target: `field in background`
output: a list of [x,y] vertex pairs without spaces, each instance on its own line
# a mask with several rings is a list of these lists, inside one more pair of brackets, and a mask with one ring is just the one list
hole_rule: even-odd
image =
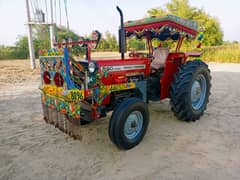
[[240,45],[236,44],[238,45],[232,45],[220,46],[210,47],[206,47],[202,49],[203,54],[202,55],[202,59],[204,59],[206,61],[218,62],[235,63],[240,63]]
[[[240,63],[240,45],[236,44],[238,45],[229,45],[221,46],[203,47],[202,50],[202,59],[205,61],[211,62],[230,63]],[[117,52],[94,52],[92,56],[95,59],[103,59],[101,58],[107,59],[111,59],[120,58],[120,54]],[[188,51],[183,49],[183,50],[181,51],[186,52]]]
[[92,58],[93,59],[97,59],[95,60],[100,59],[119,59],[121,58],[121,54],[117,52],[93,52],[91,56]]
[[[222,62],[229,63],[240,63],[240,44],[235,44],[237,45],[225,45],[221,46],[203,47],[202,50],[202,59],[209,62],[217,62],[224,63]],[[113,59],[120,58],[120,53],[116,52],[94,52],[93,50],[92,57],[94,59]],[[5,56],[0,50],[0,60],[3,59],[14,59],[12,56],[8,57],[9,56],[5,57]],[[189,52],[189,51],[182,48],[182,51],[185,52]],[[126,56],[128,56],[128,53],[126,53]]]

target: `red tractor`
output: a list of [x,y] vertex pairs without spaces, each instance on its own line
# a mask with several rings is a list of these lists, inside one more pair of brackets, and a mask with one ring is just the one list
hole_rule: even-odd
[[[152,17],[134,21],[123,22],[123,15],[121,10],[117,7],[121,17],[121,25],[119,31],[119,43],[121,59],[103,60],[95,60],[91,59],[91,48],[95,48],[99,41],[101,35],[98,31],[94,31],[92,39],[86,39],[82,38],[78,41],[66,41],[61,43],[55,44],[57,48],[50,51],[42,51],[43,56],[40,57],[40,62],[42,82],[40,87],[43,107],[43,113],[45,121],[53,125],[73,137],[78,139],[80,138],[79,127],[83,124],[91,122],[99,118],[106,117],[108,112],[112,112],[111,118],[109,124],[109,135],[112,142],[122,149],[130,149],[137,145],[143,138],[147,130],[149,122],[149,113],[147,105],[149,101],[159,101],[166,98],[170,98],[171,108],[177,118],[186,121],[196,121],[201,117],[206,109],[210,94],[211,80],[210,72],[207,65],[200,58],[200,53],[186,53],[180,52],[180,48],[184,39],[191,40],[196,39],[198,32],[198,27],[195,21],[180,18],[176,16],[169,15],[165,17]],[[135,37],[139,39],[145,39],[148,47],[148,53],[131,52],[128,58],[125,58],[126,42],[126,38]],[[86,48],[86,59],[81,60],[77,60],[72,57],[70,53],[70,48],[75,45],[79,45]],[[177,48],[172,51],[161,43],[157,47],[153,47],[153,40],[160,42],[170,41],[177,44]]]

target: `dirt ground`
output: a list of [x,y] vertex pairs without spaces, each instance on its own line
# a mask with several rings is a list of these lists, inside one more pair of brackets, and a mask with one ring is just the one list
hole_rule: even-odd
[[16,179],[20,180],[37,179],[75,180],[84,179],[134,179],[138,180],[145,179],[180,179],[185,180],[200,179],[204,180],[221,179],[240,179],[240,64],[222,64],[210,63],[210,68],[212,72],[212,93],[207,110],[201,120],[195,123],[188,123],[177,120],[171,112],[167,101],[149,105],[151,116],[150,126],[144,139],[137,147],[128,151],[119,150],[111,142],[108,136],[108,123],[109,117],[95,122],[82,128],[83,141],[76,141],[52,126],[45,123],[42,119],[39,87],[39,69],[33,71],[29,69],[29,61],[24,61],[0,61],[0,175],[0,179]]

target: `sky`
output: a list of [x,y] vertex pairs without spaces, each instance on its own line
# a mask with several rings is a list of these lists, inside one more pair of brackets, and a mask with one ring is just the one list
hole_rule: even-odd
[[[116,9],[116,5],[120,6],[124,13],[125,21],[143,18],[147,13],[148,9],[156,7],[163,7],[170,0],[93,0],[67,0],[68,13],[69,19],[70,29],[74,30],[77,34],[82,35],[90,34],[94,30],[96,29],[103,33],[109,31],[112,33],[117,34],[117,30],[119,25],[119,15]],[[25,0],[0,0],[0,45],[8,45],[12,46],[20,36],[27,35],[27,26],[25,25],[27,21],[26,6]],[[191,6],[204,9],[209,14],[215,17],[220,21],[221,27],[224,33],[224,40],[228,40],[232,41],[235,40],[240,41],[240,21],[236,18],[240,17],[240,13],[239,9],[240,5],[240,0],[227,0],[229,1],[221,0],[189,0]],[[62,4],[61,12],[62,16],[61,20],[61,24],[66,26],[66,18],[63,4],[64,0],[61,0]],[[34,1],[38,1],[40,6],[45,11],[44,0],[31,0]],[[60,21],[59,10],[56,21],[59,25]]]

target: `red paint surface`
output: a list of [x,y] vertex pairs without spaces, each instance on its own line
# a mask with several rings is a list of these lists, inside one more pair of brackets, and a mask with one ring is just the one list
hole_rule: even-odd
[[177,72],[181,64],[182,64],[186,61],[186,57],[184,53],[170,53],[167,59],[163,75],[160,80],[161,88],[161,94],[160,99],[168,98],[169,97],[170,89],[171,84],[174,78],[175,73]]
[[50,84],[51,83],[50,76],[49,72],[48,71],[44,71],[43,75],[43,79],[45,84]]
[[103,100],[102,105],[106,105],[110,103],[111,98],[111,94],[110,94]]
[[60,73],[56,72],[55,76],[54,77],[54,82],[57,87],[62,87],[64,82],[64,80]]
[[103,60],[97,61],[98,66],[100,73],[103,73],[101,67],[106,66],[119,66],[130,65],[145,64],[145,69],[127,70],[113,71],[108,73],[107,77],[102,77],[102,81],[105,85],[118,84],[127,82],[127,75],[137,73],[137,74],[141,74],[145,77],[148,77],[150,73],[150,63],[151,63],[150,59],[146,58],[129,58],[131,59],[117,60]]

